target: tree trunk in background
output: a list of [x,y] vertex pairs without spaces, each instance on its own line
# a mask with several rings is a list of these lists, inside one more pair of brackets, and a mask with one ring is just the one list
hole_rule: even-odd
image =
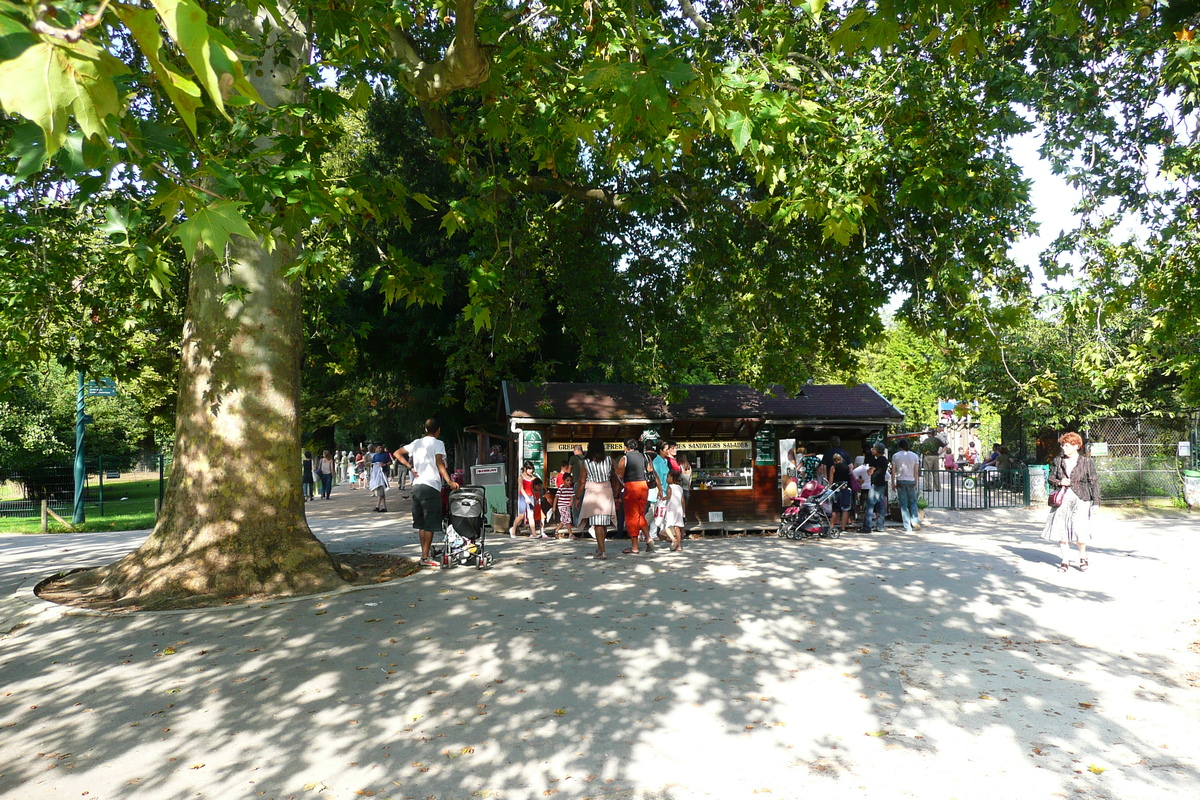
[[[301,487],[299,397],[303,334],[299,284],[283,276],[285,267],[297,255],[297,248],[277,230],[274,248],[236,236],[223,258],[201,257],[192,271],[185,317],[173,465],[158,525],[143,546],[116,563],[71,581],[99,596],[144,607],[187,604],[185,598],[201,599],[322,592],[343,584],[347,569],[336,564],[307,526]],[[304,37],[284,31],[275,47],[288,49],[290,58],[268,59],[249,70],[252,81],[269,106],[300,99],[290,86],[298,67],[309,62]],[[247,290],[242,299],[224,300],[230,286]],[[243,23],[260,27],[270,24],[264,13]]]

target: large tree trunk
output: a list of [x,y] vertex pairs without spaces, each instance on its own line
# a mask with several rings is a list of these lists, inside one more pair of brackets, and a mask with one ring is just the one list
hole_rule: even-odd
[[[121,603],[150,607],[232,597],[322,592],[343,584],[347,569],[337,566],[306,524],[301,486],[299,402],[303,338],[300,287],[284,276],[284,269],[297,253],[282,231],[276,231],[274,248],[238,236],[220,258],[200,258],[192,271],[184,325],[174,460],[159,523],[144,545],[115,564],[76,578],[74,584]],[[304,37],[286,31],[276,42],[290,51],[289,59],[265,59],[251,78],[268,104],[300,99],[290,85],[299,67],[309,62]],[[241,299],[229,300],[231,286],[245,290]],[[265,14],[242,24],[264,26]]]

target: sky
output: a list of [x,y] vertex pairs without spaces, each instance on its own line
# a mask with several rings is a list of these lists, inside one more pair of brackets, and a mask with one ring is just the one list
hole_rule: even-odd
[[[1045,276],[1039,265],[1040,255],[1062,231],[1072,229],[1078,218],[1070,211],[1080,199],[1080,193],[1068,185],[1063,178],[1052,173],[1049,163],[1040,158],[1038,151],[1041,141],[1041,134],[1036,131],[1015,137],[1010,146],[1010,151],[1015,162],[1021,167],[1025,177],[1032,181],[1031,198],[1036,208],[1035,219],[1039,227],[1037,235],[1020,239],[1009,251],[1017,263],[1029,267],[1034,277],[1034,291],[1038,292],[1045,283]],[[1054,283],[1053,288],[1061,288],[1068,277]]]

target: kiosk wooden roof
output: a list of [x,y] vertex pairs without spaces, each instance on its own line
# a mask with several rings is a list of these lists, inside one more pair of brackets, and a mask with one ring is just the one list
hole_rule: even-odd
[[779,386],[765,392],[742,385],[685,385],[676,387],[680,399],[669,401],[634,384],[568,383],[520,383],[502,382],[502,413],[515,425],[549,426],[552,437],[579,441],[598,436],[620,439],[639,435],[645,426],[658,427],[661,436],[683,440],[752,435],[764,424],[836,428],[875,428],[899,423],[905,415],[869,385],[805,385],[798,394],[789,394]]

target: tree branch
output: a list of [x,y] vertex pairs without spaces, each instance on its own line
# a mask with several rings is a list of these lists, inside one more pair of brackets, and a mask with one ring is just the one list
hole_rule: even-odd
[[629,195],[620,194],[606,188],[585,186],[566,179],[543,176],[531,176],[519,181],[512,181],[510,184],[513,190],[527,192],[555,192],[576,199],[602,203],[618,211],[625,212],[631,210]]
[[685,16],[690,19],[701,33],[707,33],[712,29],[712,25],[705,20],[696,10],[691,0],[680,0],[680,6]]
[[98,9],[93,13],[84,13],[76,24],[69,28],[61,28],[48,21],[56,10],[49,3],[43,2],[38,3],[35,9],[35,17],[32,28],[35,32],[50,36],[71,43],[77,42],[82,38],[85,31],[97,27],[101,22],[110,0],[103,0]]
[[443,99],[456,91],[481,85],[490,77],[491,62],[477,35],[474,0],[456,0],[455,35],[440,62],[429,63],[422,59],[413,40],[402,30],[393,27],[389,32],[395,54],[409,69],[399,76],[405,87],[419,102],[432,103]]

